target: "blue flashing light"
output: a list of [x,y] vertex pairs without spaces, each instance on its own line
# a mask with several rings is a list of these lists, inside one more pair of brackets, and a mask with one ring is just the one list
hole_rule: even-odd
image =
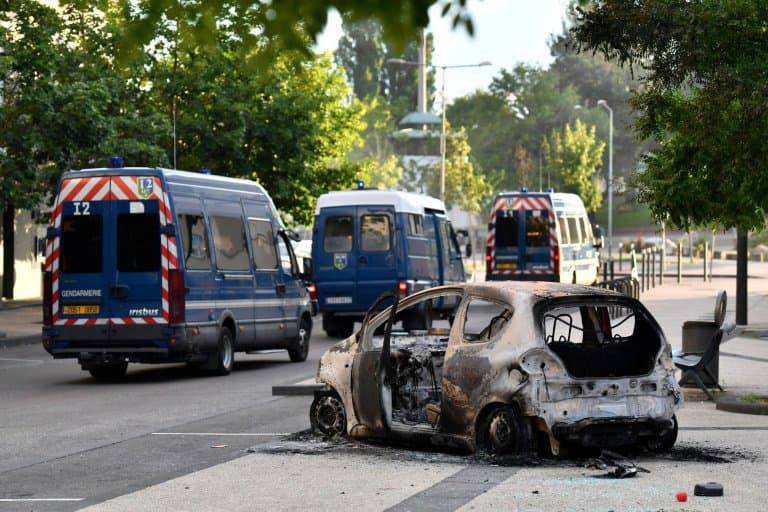
[[205,175],[211,175],[212,173],[211,169],[206,168],[202,168],[204,169],[201,169],[201,173]]
[[112,156],[110,159],[110,167],[115,168],[122,168],[124,164],[124,161],[122,157],[118,156]]
[[547,190],[548,193],[554,193],[554,189],[551,187],[550,186]]
[[528,191],[528,187],[526,186],[522,186],[521,191],[523,193],[527,193]]
[[357,180],[356,184],[358,189],[360,190],[365,189],[365,182],[362,180]]

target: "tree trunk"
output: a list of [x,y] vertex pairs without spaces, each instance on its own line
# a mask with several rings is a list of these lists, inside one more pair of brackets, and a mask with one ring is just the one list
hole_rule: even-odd
[[741,231],[737,231],[737,267],[736,300],[736,323],[739,325],[747,325],[747,268],[748,236],[747,232]]
[[13,299],[13,293],[15,273],[14,265],[15,259],[14,248],[15,244],[14,235],[14,216],[15,212],[12,205],[6,205],[6,208],[3,212],[2,218],[3,236],[3,267],[2,296],[7,299]]

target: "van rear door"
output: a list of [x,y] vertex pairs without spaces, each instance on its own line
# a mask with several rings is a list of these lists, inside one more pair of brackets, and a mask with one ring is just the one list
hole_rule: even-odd
[[313,259],[314,279],[317,287],[318,299],[321,309],[332,311],[354,311],[356,307],[357,249],[355,241],[355,235],[357,223],[357,208],[353,206],[324,208],[316,220],[313,236]]
[[396,243],[394,219],[395,212],[393,207],[365,207],[359,206],[357,210],[359,229],[357,263],[357,302],[365,309],[371,306],[374,302],[383,292],[394,290],[397,286],[397,272],[395,243]]
[[[63,180],[59,200],[61,218],[54,217],[54,227],[59,226],[61,238],[59,254],[52,257],[60,269],[59,276],[54,271],[54,290],[59,289],[59,305],[54,294],[54,318],[67,325],[120,324],[154,324],[163,322],[167,306],[167,273],[169,266],[176,267],[175,250],[168,251],[168,238],[161,234],[161,225],[165,224],[168,211],[159,177],[150,176],[97,176]],[[126,335],[126,331],[118,332],[114,329],[104,329],[100,339],[117,339]]]

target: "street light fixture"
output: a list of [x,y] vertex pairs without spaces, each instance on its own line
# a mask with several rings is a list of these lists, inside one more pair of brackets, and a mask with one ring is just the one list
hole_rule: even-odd
[[608,184],[608,250],[609,260],[612,260],[612,251],[613,203],[613,134],[613,110],[603,98],[597,101],[597,105],[606,109],[609,114],[609,161]]
[[[446,109],[445,86],[445,79],[446,69],[482,67],[491,65],[491,61],[484,61],[474,64],[446,65],[424,64],[424,67],[431,67],[435,69],[442,69],[442,74],[441,97],[442,102],[441,106],[442,114],[440,147],[441,157],[440,192],[440,199],[445,200],[445,176],[446,154]],[[415,66],[421,66],[421,64],[414,62],[398,58],[387,59],[387,63],[392,64]]]

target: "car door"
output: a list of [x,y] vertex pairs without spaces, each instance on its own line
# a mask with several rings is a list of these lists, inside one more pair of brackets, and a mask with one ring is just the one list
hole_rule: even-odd
[[437,223],[438,240],[439,244],[440,264],[440,285],[449,284],[456,284],[465,282],[463,262],[455,233],[449,220],[444,215],[438,214],[434,216]]
[[353,358],[352,373],[353,402],[357,419],[375,434],[384,435],[390,430],[392,419],[392,391],[391,384],[392,370],[390,362],[391,331],[397,311],[398,295],[393,291],[384,293],[373,304],[370,311],[375,311],[389,303],[393,303],[393,308],[385,323],[384,335],[380,344],[374,342],[373,332],[378,326],[365,321],[362,323],[367,328],[361,335],[361,339],[370,341],[363,344]]

